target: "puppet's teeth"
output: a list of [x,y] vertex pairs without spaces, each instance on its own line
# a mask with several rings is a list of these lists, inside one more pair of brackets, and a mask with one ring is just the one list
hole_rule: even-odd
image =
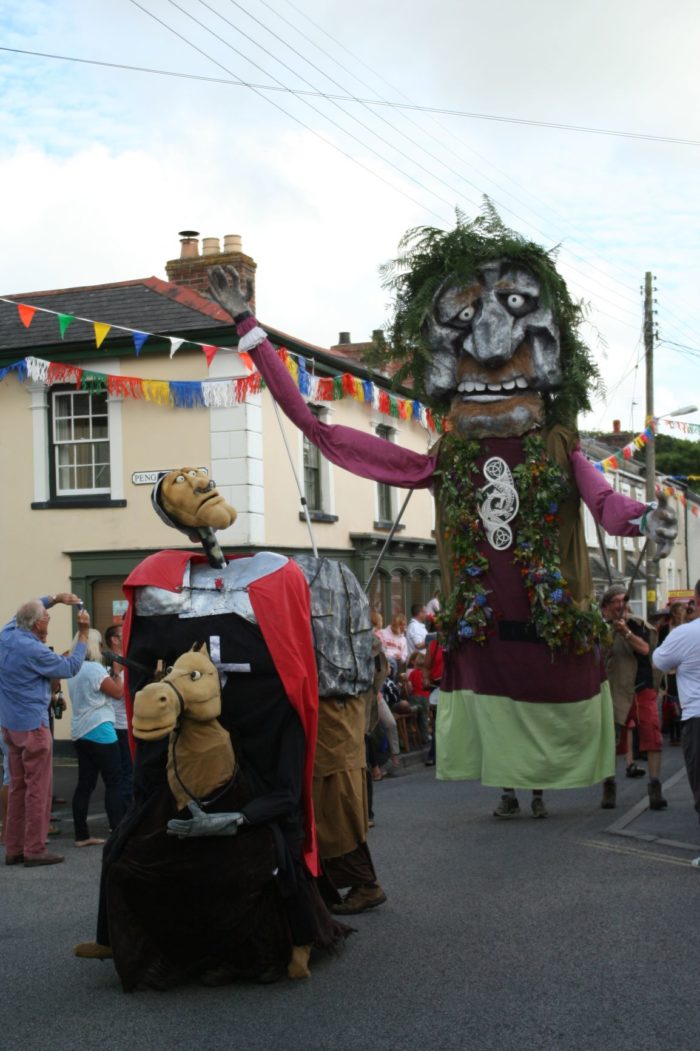
[[527,388],[528,384],[525,378],[520,376],[516,378],[516,383],[519,388],[523,389]]
[[486,390],[486,384],[482,383],[478,381],[475,381],[474,386],[475,391],[477,391],[477,392]]
[[492,392],[500,392],[502,389],[501,384],[488,384],[487,389]]
[[460,383],[458,388],[460,392],[466,393],[470,393],[474,391],[474,385],[472,382],[465,380]]
[[502,387],[507,390],[511,390],[515,388],[515,380],[511,380],[509,381],[504,381]]

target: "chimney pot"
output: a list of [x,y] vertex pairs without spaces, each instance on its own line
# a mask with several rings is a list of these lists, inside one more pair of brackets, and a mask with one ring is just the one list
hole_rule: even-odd
[[180,259],[199,258],[199,242],[198,244],[199,231],[183,230],[178,235],[181,239],[181,246]]
[[236,234],[224,235],[224,246],[223,253],[226,254],[242,253],[242,239],[240,235]]
[[373,342],[378,343],[383,343],[385,339],[384,330],[380,328],[372,330],[372,338]]
[[350,332],[344,332],[342,330],[339,334],[338,345],[348,345],[351,343]]
[[220,245],[218,237],[208,237],[202,239],[202,256],[216,256],[220,255]]
[[617,434],[621,433],[621,420],[613,420],[613,434]]

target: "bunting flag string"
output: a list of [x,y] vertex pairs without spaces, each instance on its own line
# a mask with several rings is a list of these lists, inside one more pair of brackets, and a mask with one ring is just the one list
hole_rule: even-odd
[[[264,380],[257,370],[243,377],[194,381],[168,381],[120,375],[111,375],[65,363],[57,363],[30,356],[0,369],[0,383],[12,372],[22,382],[29,380],[51,386],[57,384],[73,384],[77,389],[93,393],[107,393],[113,397],[145,400],[161,406],[192,409],[200,407],[215,408],[232,407],[264,389]],[[335,377],[317,377],[309,373],[304,359],[280,348],[277,352],[301,393],[313,401],[337,401],[348,397],[360,403],[369,405],[381,414],[408,421],[415,421],[434,434],[443,433],[443,419],[417,400],[394,395],[367,379],[363,380],[349,373],[344,373]]]
[[[171,345],[170,354],[171,359],[184,343],[200,348],[205,355],[209,367],[220,346],[205,344],[183,337],[170,336],[137,330],[121,325],[103,322],[28,304],[4,297],[0,297],[0,301],[16,307],[21,323],[29,330],[37,312],[54,316],[57,320],[60,338],[64,339],[69,328],[75,321],[92,325],[97,350],[101,348],[108,333],[114,331],[131,334],[137,358],[145,342],[151,338],[169,340]],[[238,354],[240,359],[248,371],[253,371],[252,357],[246,352]],[[236,348],[225,348],[231,350]]]
[[661,420],[672,429],[676,429],[683,433],[692,434],[700,434],[700,424],[692,423],[688,423],[684,421],[675,419],[665,419]]
[[594,466],[601,472],[619,470],[620,462],[631,459],[635,453],[645,447],[649,442],[654,440],[659,419],[650,419],[644,431],[639,434],[626,445],[601,461],[594,462]]

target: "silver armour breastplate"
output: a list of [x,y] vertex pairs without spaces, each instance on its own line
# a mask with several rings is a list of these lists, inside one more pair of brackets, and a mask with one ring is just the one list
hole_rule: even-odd
[[182,583],[178,591],[172,591],[153,586],[136,587],[135,592],[135,611],[138,616],[156,616],[174,614],[183,619],[231,613],[236,614],[254,624],[256,620],[247,590],[251,583],[282,568],[288,561],[287,557],[271,552],[258,552],[253,556],[233,560],[222,569],[199,563],[188,563],[184,571]]

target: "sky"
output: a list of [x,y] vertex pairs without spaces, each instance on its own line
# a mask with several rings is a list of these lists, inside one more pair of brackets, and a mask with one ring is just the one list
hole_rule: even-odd
[[[559,265],[573,296],[586,303],[585,337],[597,356],[606,392],[580,423],[590,429],[644,429],[645,401],[641,288],[646,270],[654,274],[659,341],[655,350],[655,412],[661,415],[700,399],[700,309],[696,291],[700,258],[700,80],[695,72],[700,28],[700,7],[692,0],[660,5],[647,0],[520,1],[420,0],[175,0],[0,0],[0,47],[192,75],[187,79],[0,51],[0,188],[3,196],[0,294],[165,275],[164,262],[179,255],[178,230],[193,229],[206,236],[242,235],[244,250],[257,260],[257,313],[268,324],[321,347],[335,344],[340,330],[364,341],[388,319],[388,294],[381,286],[379,266],[396,255],[401,235],[415,226],[452,227],[456,208],[474,217],[487,193],[508,225],[549,248],[559,245]],[[625,132],[626,137],[541,126],[555,124]],[[698,411],[683,419],[700,424]],[[408,106],[451,111],[427,113]]]

